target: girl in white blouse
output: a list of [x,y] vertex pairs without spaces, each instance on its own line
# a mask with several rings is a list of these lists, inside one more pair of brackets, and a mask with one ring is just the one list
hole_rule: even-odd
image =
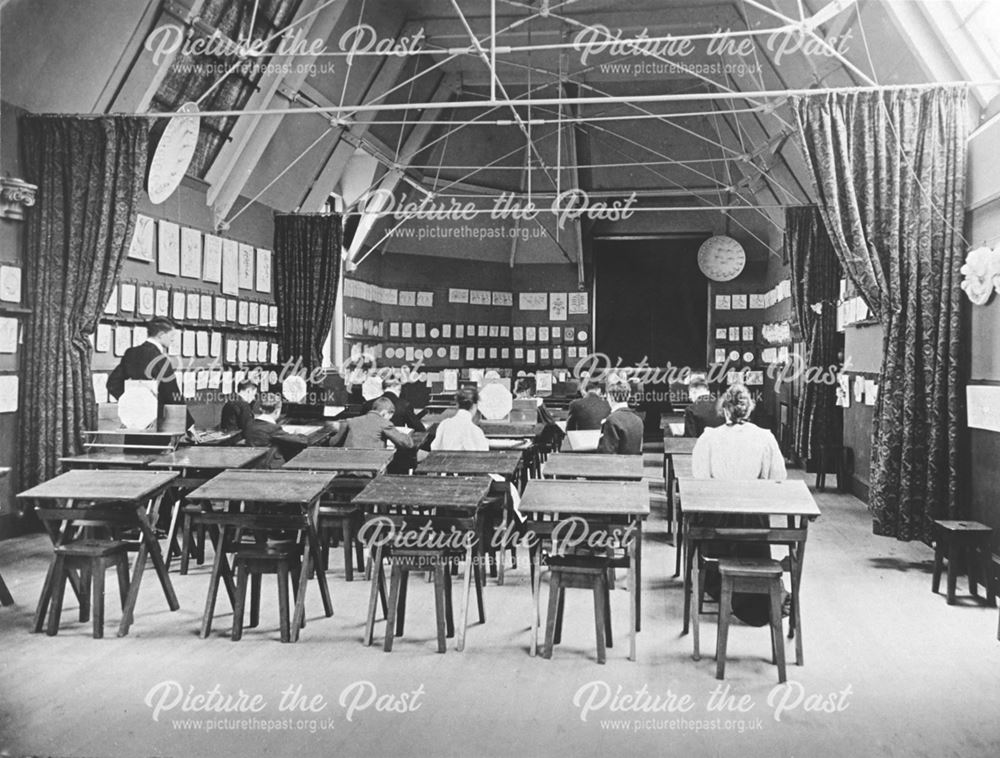
[[[721,406],[726,422],[723,426],[706,429],[698,439],[692,452],[692,474],[694,478],[734,481],[757,479],[785,480],[787,476],[784,460],[776,439],[771,432],[748,421],[755,404],[749,391],[743,385],[732,385],[722,397]],[[701,555],[711,558],[730,557],[748,557],[771,558],[770,547],[766,543],[716,540],[704,543]],[[762,626],[770,620],[767,596],[735,593],[733,597],[733,613],[748,625]],[[767,528],[767,517],[721,515],[712,520],[714,526],[738,528]],[[706,568],[705,589],[716,600],[719,596],[719,574],[713,562]]]

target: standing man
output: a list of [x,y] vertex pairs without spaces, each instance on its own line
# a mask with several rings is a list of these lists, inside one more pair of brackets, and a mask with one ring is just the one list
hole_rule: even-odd
[[[172,322],[164,318],[156,318],[147,323],[147,340],[141,344],[134,346],[126,350],[118,366],[113,370],[108,379],[107,386],[109,394],[117,400],[124,394],[126,380],[158,381],[157,393],[160,419],[165,405],[181,405],[185,404],[177,382],[174,366],[167,353],[176,331]],[[193,427],[193,419],[187,414],[187,428]]]

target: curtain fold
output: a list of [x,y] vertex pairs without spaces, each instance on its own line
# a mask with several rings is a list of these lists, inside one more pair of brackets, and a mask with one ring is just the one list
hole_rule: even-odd
[[322,363],[322,348],[331,327],[337,295],[342,243],[342,217],[334,214],[275,214],[274,254],[275,300],[278,308],[281,361],[301,362],[302,367],[308,369],[320,367]]
[[57,474],[59,456],[77,453],[82,443],[81,431],[96,425],[96,406],[91,375],[92,346],[89,341],[124,264],[134,226],[147,163],[148,120],[135,117],[81,117],[25,115],[19,123],[25,178],[39,187],[37,205],[31,210],[26,228],[25,282],[32,314],[26,319],[19,403],[19,487],[28,488]]
[[[784,246],[792,271],[792,297],[793,309],[804,338],[806,367],[821,370],[824,379],[835,375],[831,368],[839,363],[836,342],[836,306],[839,295],[841,268],[819,210],[816,206],[786,208]],[[794,424],[792,446],[797,455],[804,460],[816,456],[821,445],[839,443],[842,439],[842,416],[836,405],[836,385],[818,381],[805,381]]]
[[827,94],[797,98],[794,104],[798,133],[814,181],[818,203],[836,253],[846,272],[884,328],[884,357],[872,433],[872,472],[869,503],[875,534],[930,541],[933,518],[962,518],[958,493],[959,425],[961,416],[960,351],[961,344],[959,283],[964,247],[961,235],[966,172],[967,86]]

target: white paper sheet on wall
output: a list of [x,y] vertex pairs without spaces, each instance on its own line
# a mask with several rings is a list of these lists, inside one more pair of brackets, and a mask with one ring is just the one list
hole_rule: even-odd
[[109,399],[107,388],[108,373],[94,373],[92,376],[92,382],[96,403],[107,403]]
[[0,375],[0,413],[16,412],[18,408],[18,379],[17,375]]
[[21,300],[21,270],[19,267],[7,266],[0,266],[0,300],[8,302],[19,303]]
[[0,317],[0,353],[9,354],[15,353],[17,349],[18,339],[18,318]]

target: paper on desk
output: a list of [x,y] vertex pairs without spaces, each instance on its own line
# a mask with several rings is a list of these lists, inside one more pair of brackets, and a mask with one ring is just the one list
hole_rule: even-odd
[[[520,523],[523,523],[525,519],[519,509],[521,499],[517,489],[512,482],[508,483],[510,491],[512,507]],[[489,474],[490,479],[495,482],[506,482],[507,480],[502,476],[498,474]]]

